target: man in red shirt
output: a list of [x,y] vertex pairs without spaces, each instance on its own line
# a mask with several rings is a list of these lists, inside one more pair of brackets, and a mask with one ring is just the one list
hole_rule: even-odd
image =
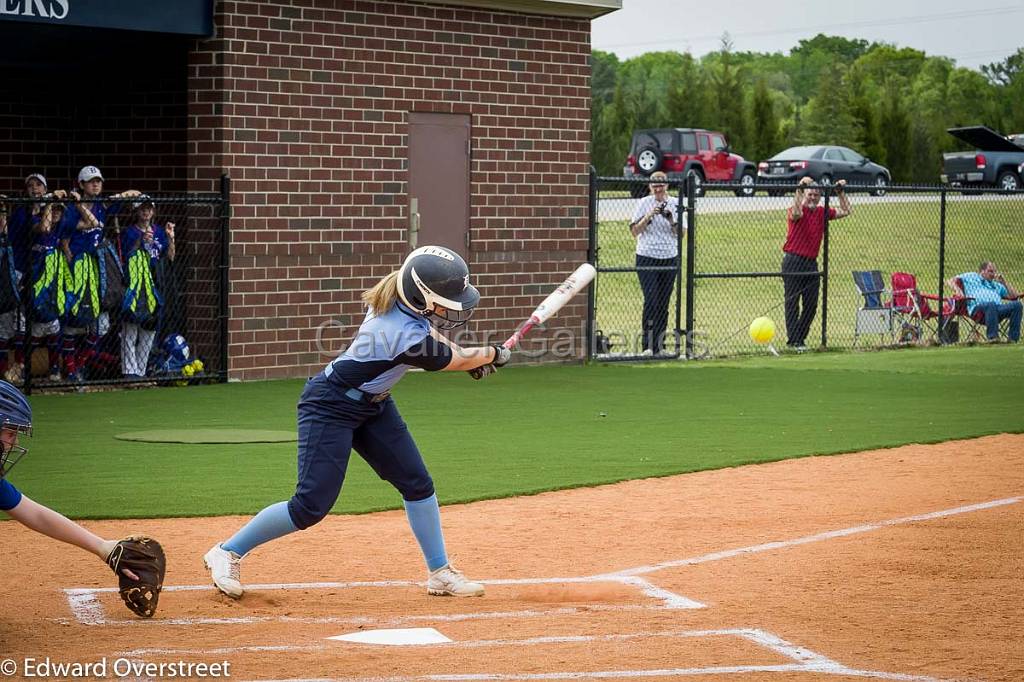
[[[799,352],[806,351],[805,341],[816,312],[820,284],[817,260],[825,229],[825,208],[818,205],[821,199],[820,188],[809,186],[814,182],[810,176],[804,176],[795,191],[793,204],[787,212],[788,229],[781,269],[783,278],[785,299],[784,303],[787,332],[787,346]],[[851,215],[851,206],[844,190],[845,180],[838,180],[835,185],[840,208],[829,207],[829,221]]]

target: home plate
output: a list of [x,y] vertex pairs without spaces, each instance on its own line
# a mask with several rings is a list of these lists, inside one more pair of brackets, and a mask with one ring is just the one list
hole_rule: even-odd
[[449,643],[453,641],[433,628],[407,628],[405,629],[381,629],[362,631],[329,637],[325,639],[340,641],[347,641],[367,644],[388,645],[420,645]]

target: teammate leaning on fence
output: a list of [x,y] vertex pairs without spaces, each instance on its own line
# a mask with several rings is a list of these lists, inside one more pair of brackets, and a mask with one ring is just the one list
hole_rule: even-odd
[[[795,192],[793,204],[787,211],[787,236],[783,247],[784,255],[781,268],[784,286],[784,306],[787,331],[787,346],[798,352],[806,351],[805,343],[816,312],[820,282],[817,274],[792,274],[797,273],[818,273],[817,260],[824,235],[825,217],[824,207],[819,205],[821,194],[819,187],[811,187],[813,178],[806,176],[801,179]],[[829,206],[829,220],[841,219],[851,214],[852,208],[844,190],[845,180],[840,180],[835,183],[836,194],[839,201],[839,209]]]
[[219,591],[236,599],[245,592],[240,581],[240,560],[259,545],[318,523],[328,514],[340,493],[352,448],[384,479],[400,491],[410,527],[420,546],[428,570],[427,589],[431,595],[480,596],[484,586],[469,580],[449,563],[442,532],[439,507],[432,479],[389,391],[412,366],[430,371],[469,371],[476,379],[489,375],[509,360],[510,351],[501,346],[459,348],[431,328],[451,329],[466,323],[480,300],[479,292],[471,285],[467,265],[459,255],[444,247],[426,246],[413,251],[400,267],[362,295],[370,309],[346,351],[306,384],[298,405],[298,482],[292,499],[265,508],[232,536],[211,548],[203,558]]
[[[66,275],[66,261],[59,249],[58,231],[64,212],[64,203],[49,201],[40,201],[18,207],[12,214],[9,235],[12,242],[16,269],[22,278],[28,276],[27,301],[22,301],[22,310],[31,307],[31,348],[47,348],[50,380],[60,380],[60,316],[62,308]],[[22,379],[25,350],[23,316],[14,340],[15,360],[5,375],[8,380],[18,384]],[[33,173],[26,178],[26,195],[35,199],[64,199],[68,196],[62,189],[46,195],[47,181],[40,173]]]
[[150,354],[165,302],[155,275],[156,264],[164,257],[173,261],[175,256],[175,223],[171,222],[161,225],[154,223],[155,209],[153,201],[146,195],[142,195],[132,206],[134,210],[134,222],[120,233],[120,246],[127,283],[121,315],[121,337],[122,375],[127,378],[137,378],[145,375]]
[[[100,272],[97,250],[103,237],[107,221],[120,211],[121,201],[108,203],[100,198],[104,180],[100,170],[94,166],[86,166],[79,171],[78,182],[81,193],[80,201],[68,206],[61,227],[60,238],[70,269],[70,293],[64,313],[65,324],[63,350],[65,370],[71,379],[80,381],[84,379],[85,367],[96,353],[100,341],[110,329],[109,314],[100,309]],[[139,196],[141,192],[130,190],[109,197],[114,200]]]
[[[4,230],[4,242],[13,263],[14,277],[12,281],[1,283],[6,287],[13,284],[16,288],[20,288],[22,278],[30,271],[30,253],[29,248],[33,227],[41,218],[44,208],[42,201],[29,204],[19,204],[11,213]],[[22,309],[4,311],[0,316],[0,377],[15,383],[22,381],[22,369],[24,358],[25,330],[25,321]],[[41,173],[33,173],[25,178],[25,196],[34,199],[42,198],[47,192],[47,180]],[[10,352],[14,349],[14,362],[10,362]]]

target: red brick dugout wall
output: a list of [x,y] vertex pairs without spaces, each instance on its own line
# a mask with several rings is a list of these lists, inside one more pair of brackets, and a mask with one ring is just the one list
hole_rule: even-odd
[[[364,315],[359,293],[399,265],[406,252],[407,120],[409,111],[471,114],[472,127],[471,269],[485,299],[470,326],[473,332],[503,338],[587,253],[589,142],[589,20],[554,18],[407,2],[218,2],[216,12],[217,38],[199,43],[189,57],[188,189],[216,192],[222,171],[233,180],[229,351],[231,376],[243,379],[305,376],[321,368]],[[549,326],[548,336],[567,328],[576,337],[575,356],[582,355],[585,299],[580,298]],[[317,328],[330,325],[321,337],[328,354],[318,352]]]

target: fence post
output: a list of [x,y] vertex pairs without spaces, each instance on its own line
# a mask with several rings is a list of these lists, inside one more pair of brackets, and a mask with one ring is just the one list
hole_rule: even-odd
[[688,229],[686,255],[687,262],[686,293],[685,350],[687,359],[693,359],[694,296],[695,250],[695,238],[696,234],[695,225],[695,197],[694,184],[691,178],[687,178],[685,187],[686,193],[686,209]]
[[[24,340],[23,381],[22,390],[25,395],[32,395],[32,360],[35,350],[32,343],[32,327],[35,315],[34,306],[34,288],[32,282],[32,269],[31,265],[23,275],[19,287],[21,294],[21,310],[15,312],[15,323],[17,323],[17,317],[21,314],[25,327]],[[47,365],[49,371],[49,361]]]
[[940,216],[939,267],[938,294],[939,298],[938,305],[938,327],[939,331],[937,341],[939,345],[944,345],[945,330],[943,284],[944,286],[944,268],[945,252],[946,230],[946,189],[942,188],[940,196]]
[[822,306],[821,313],[822,318],[821,337],[821,347],[827,347],[828,290],[829,260],[829,206],[832,190],[832,186],[826,187],[824,210],[823,259],[821,273]]
[[[599,198],[599,188],[596,169],[592,164],[589,168],[589,213],[587,261],[596,267],[597,263],[597,233]],[[595,342],[594,329],[596,314],[596,290],[598,276],[588,289],[587,298],[587,315],[585,325],[585,358],[588,363],[593,359]]]
[[229,247],[230,235],[229,225],[231,216],[230,199],[231,180],[228,175],[222,173],[220,185],[221,202],[220,207],[220,252],[219,256],[220,284],[219,300],[220,314],[219,324],[220,330],[220,369],[221,381],[226,382],[228,378],[228,365],[229,281],[230,251]]
[[680,345],[680,335],[683,331],[681,315],[683,292],[681,270],[682,265],[683,233],[682,227],[684,222],[683,212],[679,207],[683,205],[684,197],[684,188],[681,184],[677,189],[676,235],[677,247],[675,281],[675,313],[674,330],[675,351],[678,356],[685,353],[685,341],[682,349]]

